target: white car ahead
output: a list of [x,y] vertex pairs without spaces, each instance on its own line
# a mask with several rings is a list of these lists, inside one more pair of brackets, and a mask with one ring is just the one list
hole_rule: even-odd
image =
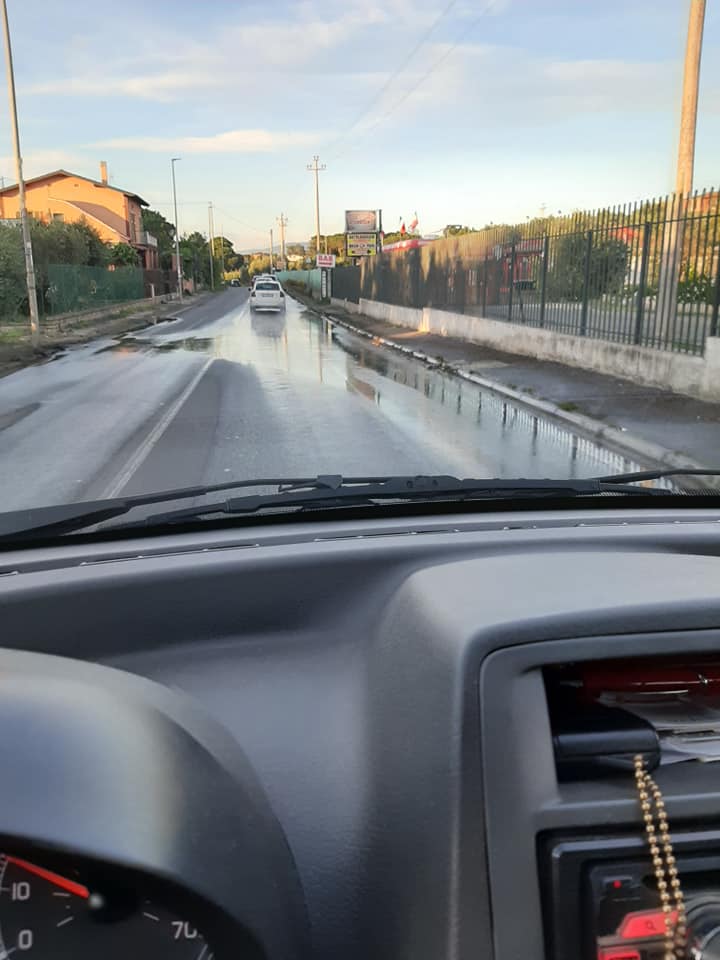
[[285,295],[279,282],[275,280],[262,278],[254,282],[250,296],[250,310],[272,310],[277,311],[285,309]]

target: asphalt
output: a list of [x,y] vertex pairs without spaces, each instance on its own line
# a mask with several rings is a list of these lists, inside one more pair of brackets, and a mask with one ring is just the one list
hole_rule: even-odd
[[556,414],[580,427],[581,418],[589,418],[609,431],[617,431],[627,436],[618,439],[624,447],[652,464],[663,461],[670,466],[675,459],[712,467],[720,467],[720,404],[711,403],[621,379],[561,364],[522,357],[454,338],[421,333],[332,306],[322,308],[326,314],[345,324],[445,363],[466,374],[471,374],[523,395],[530,407],[537,401],[557,406]]
[[191,308],[178,320],[73,348],[49,362],[22,369],[0,380],[0,495],[3,510],[258,477],[313,476],[321,472],[346,474],[447,473],[463,476],[585,476],[636,468],[643,465],[475,384],[368,341],[331,323],[290,298],[283,314],[250,314],[247,290],[234,288]]

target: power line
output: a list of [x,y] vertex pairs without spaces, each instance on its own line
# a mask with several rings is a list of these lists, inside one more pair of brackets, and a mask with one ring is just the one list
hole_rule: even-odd
[[496,4],[499,0],[489,0],[480,13],[463,31],[463,36],[445,50],[404,94],[392,107],[378,118],[371,126],[364,129],[362,133],[366,134],[378,126],[401,106],[418,88],[457,48],[465,37],[480,21],[490,8]]
[[345,133],[340,136],[328,149],[332,149],[350,136],[355,128],[382,97],[396,78],[404,71],[408,64],[434,31],[439,24],[455,5],[458,0],[451,0],[449,2],[415,44],[401,63],[390,76],[368,104],[361,112]]

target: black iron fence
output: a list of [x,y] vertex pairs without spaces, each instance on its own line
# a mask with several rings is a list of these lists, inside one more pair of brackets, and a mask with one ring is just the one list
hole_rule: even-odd
[[687,197],[675,196],[566,217],[539,218],[525,225],[491,227],[465,236],[443,239],[417,249],[384,254],[361,266],[360,293],[362,297],[410,307],[434,307],[577,335],[701,355],[707,336],[717,336],[720,299],[720,209],[718,192],[706,191]]

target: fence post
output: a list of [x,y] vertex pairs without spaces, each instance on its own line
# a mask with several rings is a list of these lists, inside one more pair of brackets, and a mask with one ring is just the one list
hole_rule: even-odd
[[714,297],[712,309],[709,336],[714,337],[718,336],[718,321],[720,306],[720,251],[718,251],[718,260],[716,270]]
[[539,327],[543,329],[544,325],[546,300],[546,286],[549,255],[549,236],[545,235],[543,242],[543,248],[541,272],[541,295],[540,304]]
[[511,245],[511,256],[509,282],[508,299],[508,321],[512,322],[513,295],[516,257],[515,241],[513,238]]
[[636,312],[634,338],[634,344],[639,345],[642,341],[642,331],[645,295],[648,266],[651,225],[647,220],[644,225],[643,232],[641,259],[639,280],[638,287],[638,298]]
[[592,228],[587,231],[587,239],[584,263],[583,292],[580,327],[580,335],[587,336],[587,329],[589,297],[590,269],[591,265],[593,234]]
[[487,296],[488,274],[489,273],[488,266],[488,255],[486,254],[484,262],[483,284],[482,297],[482,313],[483,317],[487,316]]

